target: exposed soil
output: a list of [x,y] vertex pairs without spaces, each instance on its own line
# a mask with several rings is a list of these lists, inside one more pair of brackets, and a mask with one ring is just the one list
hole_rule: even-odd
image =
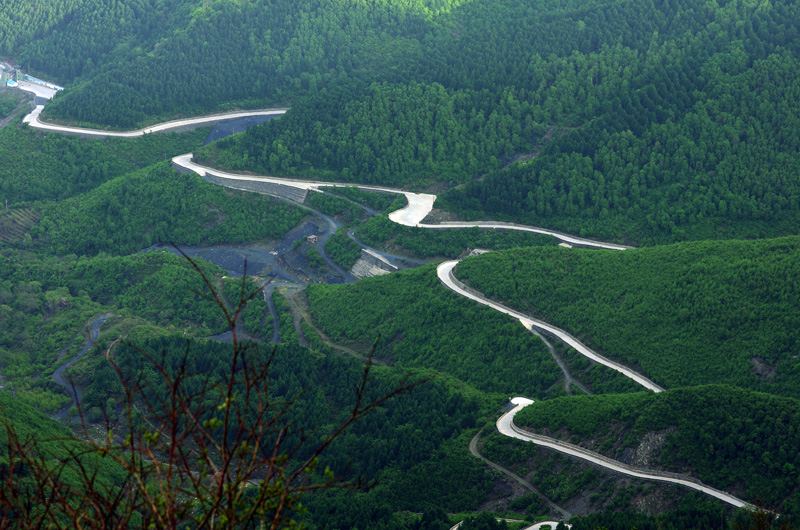
[[204,144],[205,145],[233,134],[245,131],[248,128],[265,122],[280,116],[278,115],[269,115],[267,116],[254,116],[225,121],[215,125],[207,137]]
[[12,243],[20,241],[25,236],[41,217],[41,212],[28,208],[21,208],[11,209],[7,211],[0,204],[0,240],[4,243]]

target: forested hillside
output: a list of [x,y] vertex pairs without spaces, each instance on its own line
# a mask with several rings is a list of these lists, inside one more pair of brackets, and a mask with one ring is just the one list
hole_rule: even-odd
[[[428,505],[427,497],[436,487],[445,489],[438,496],[449,511],[467,509],[480,499],[489,485],[481,466],[464,455],[447,455],[447,447],[467,429],[472,427],[485,404],[475,392],[456,390],[445,381],[434,381],[415,388],[392,400],[337,439],[324,458],[324,465],[350,478],[361,477],[372,479],[382,470],[388,481],[375,501],[391,510],[421,510]],[[261,355],[271,355],[269,398],[275,404],[294,402],[288,413],[280,422],[281,429],[265,435],[262,443],[268,447],[278,435],[285,437],[286,447],[292,447],[307,438],[296,455],[298,459],[308,457],[308,451],[322,441],[349,410],[353,397],[353,389],[360,381],[363,364],[356,359],[334,355],[319,356],[295,343],[265,348]],[[143,370],[147,379],[158,382],[147,390],[155,396],[167,390],[154,369],[143,357],[140,350],[163,354],[167,371],[173,373],[179,369],[187,346],[184,336],[175,334],[142,340],[115,349],[115,358],[126,375]],[[229,369],[232,345],[198,340],[190,346],[193,361],[188,379],[200,373],[214,381],[224,381]],[[110,398],[122,403],[124,397],[118,376],[106,363],[102,363],[87,383],[86,404],[91,414],[99,416]],[[388,392],[402,380],[402,371],[376,367],[365,399],[375,399]],[[426,472],[440,477],[430,487],[418,483],[418,477]],[[426,376],[424,371],[411,376],[417,380]],[[417,407],[418,402],[428,403],[427,407]]]
[[470,90],[448,91],[439,83],[403,85],[375,84],[362,88],[351,83],[344,86],[320,91],[297,102],[278,126],[257,128],[241,137],[232,137],[220,142],[208,153],[197,153],[201,160],[211,158],[218,164],[235,169],[251,169],[271,174],[308,175],[338,180],[402,186],[407,184],[425,186],[436,180],[454,184],[464,182],[513,158],[516,153],[531,151],[531,137],[544,135],[545,127],[534,121],[532,103],[515,99],[513,91],[498,93]]
[[[5,478],[0,485],[0,494],[6,500],[10,492],[9,488],[11,481],[15,483],[16,492],[28,491],[32,500],[37,490],[37,485],[31,474],[31,470],[21,463],[19,449],[27,448],[32,441],[38,443],[39,452],[38,457],[55,465],[68,459],[71,455],[80,449],[78,445],[65,441],[72,434],[70,429],[49,418],[34,408],[6,392],[0,392],[0,461],[0,468]],[[83,454],[81,460],[86,470],[92,469],[95,474],[93,478],[101,488],[124,481],[124,473],[108,459],[103,459],[95,454]],[[79,489],[85,477],[76,470],[67,468],[60,476],[67,486]],[[13,463],[13,475],[9,478],[9,472]],[[16,440],[8,436],[12,432],[16,435]],[[13,454],[14,462],[9,459]]]
[[155,243],[168,242],[187,245],[206,243],[234,243],[279,237],[296,225],[305,214],[300,210],[277,200],[253,194],[233,193],[211,184],[194,175],[180,175],[166,162],[116,178],[85,194],[49,206],[44,210],[42,219],[32,236],[51,252],[61,254],[95,255],[99,253],[126,254],[142,250]]
[[422,258],[435,258],[440,257],[455,258],[468,249],[486,249],[497,250],[525,246],[553,246],[558,243],[554,238],[533,233],[473,228],[437,230],[402,226],[389,220],[387,216],[375,216],[358,227],[355,235],[364,243],[393,252],[409,252],[414,256]]
[[[0,95],[0,403],[18,432],[44,438],[65,435],[29,408],[80,425],[69,384],[75,384],[93,438],[123,441],[122,424],[148,429],[169,411],[156,405],[174,386],[162,377],[185,369],[203,412],[192,420],[205,429],[237,399],[215,403],[230,374],[238,386],[254,359],[273,359],[261,397],[273,406],[296,399],[291,412],[262,437],[267,444],[281,436],[303,458],[347,417],[367,358],[373,360],[365,399],[375,398],[408,380],[432,379],[388,401],[336,439],[310,475],[317,485],[333,473],[380,482],[368,492],[328,491],[307,496],[302,520],[312,528],[419,530],[502,526],[494,515],[513,519],[630,509],[650,514],[587,517],[574,528],[746,528],[749,522],[682,490],[611,475],[498,434],[492,426],[510,394],[536,398],[517,423],[633,463],[689,473],[750,500],[777,504],[786,521],[799,512],[800,375],[800,4],[783,0],[75,0],[7,0],[0,5],[0,61],[66,87],[45,105],[44,120],[123,130],[169,119],[241,108],[288,107],[286,115],[202,148],[208,129],[125,140],[64,137],[5,118],[21,100]],[[169,158],[190,151],[204,164],[253,173],[385,185],[439,196],[426,222],[474,219],[512,221],[646,248],[612,251],[556,247],[557,239],[522,232],[482,229],[433,230],[396,225],[386,214],[405,205],[405,199],[346,188],[310,194],[303,205],[224,188],[170,167]],[[433,260],[463,256],[475,248],[498,250],[463,260],[455,276],[495,300],[563,328],[596,349],[670,389],[661,394],[637,393],[632,382],[553,340],[552,347],[509,317],[450,291],[438,280]],[[361,242],[421,267],[339,285],[314,283],[352,281],[349,274],[317,275],[327,253],[346,270],[360,257]],[[257,275],[234,280],[220,267],[153,249],[167,243],[210,247],[230,261],[246,256],[264,256]],[[142,398],[128,411],[120,379],[147,383]],[[0,428],[0,510],[4,510],[8,445]],[[255,294],[235,324],[221,310],[234,308],[242,288]],[[482,453],[525,478],[512,479],[469,454]],[[252,338],[258,358],[232,357],[244,337]],[[558,511],[532,490],[526,480],[560,505]],[[100,479],[124,483],[109,466]],[[233,439],[230,428],[210,439]]]
[[[48,115],[127,128],[156,116],[161,117],[181,113],[195,114],[227,106],[284,102],[344,75],[371,77],[396,60],[408,61],[407,49],[413,50],[430,30],[426,23],[440,10],[453,8],[452,2],[381,2],[371,5],[343,0],[328,2],[309,0],[288,3],[269,0],[252,2],[181,0],[162,2],[151,0],[122,4],[110,0],[76,1],[70,17],[62,17],[59,30],[22,44],[23,35],[13,35],[15,45],[5,52],[17,58],[17,62],[66,80],[78,79],[70,89],[55,101]],[[94,104],[98,97],[106,103],[102,107]]]
[[88,2],[80,0],[9,0],[0,5],[0,53],[7,54],[11,53],[20,46],[37,37],[44,35],[71,14],[81,5]]
[[707,484],[763,502],[784,513],[798,513],[800,498],[797,477],[800,460],[795,449],[799,444],[800,401],[734,388],[715,385],[694,388],[669,390],[660,394],[646,393],[593,396],[578,396],[537,403],[521,411],[516,417],[516,424],[540,432],[548,432],[567,441],[576,442],[607,455],[637,465],[684,473],[691,472]]
[[643,243],[660,243],[686,239],[775,236],[791,234],[797,225],[800,190],[792,176],[800,172],[798,106],[800,99],[800,63],[794,52],[778,49],[767,57],[748,50],[747,41],[736,41],[702,65],[696,73],[704,82],[704,87],[688,88],[692,101],[672,109],[662,106],[663,95],[678,97],[687,87],[678,73],[662,72],[666,79],[658,79],[635,93],[635,99],[613,102],[606,114],[553,142],[539,160],[488,175],[486,179],[446,195],[444,203],[473,216],[493,215],[599,237],[630,240]]
[[[100,315],[106,314],[181,330],[190,336],[207,336],[225,331],[228,326],[218,307],[198,294],[204,291],[203,281],[186,260],[167,252],[151,252],[125,257],[78,258],[74,255],[63,257],[41,257],[30,252],[5,249],[1,253],[3,264],[0,273],[0,368],[5,386],[21,400],[49,413],[55,413],[68,402],[66,393],[50,379],[54,369],[79,351],[85,342],[82,333],[88,322]],[[242,328],[256,332],[260,329],[265,307],[262,299],[252,300],[243,315]],[[221,280],[222,270],[199,260],[198,266],[227,296],[227,302],[233,306],[239,299],[224,286],[237,280]],[[113,319],[107,326],[117,325]],[[249,281],[248,289],[256,288]]]
[[226,166],[263,172],[400,185],[469,184],[446,195],[441,204],[469,217],[494,216],[598,237],[647,243],[706,238],[787,235],[796,224],[800,193],[791,176],[797,173],[798,87],[796,4],[666,2],[641,4],[632,2],[565,4],[479,1],[327,2],[308,0],[286,4],[268,0],[247,3],[177,0],[119,5],[108,0],[74,1],[43,8],[41,34],[12,23],[5,36],[7,54],[70,83],[45,112],[55,118],[127,127],[166,117],[240,106],[293,103],[293,110],[282,120],[263,125],[206,155]]
[[311,315],[322,330],[336,342],[357,344],[368,349],[375,342],[377,358],[388,363],[411,367],[423,367],[452,375],[482,390],[490,392],[520,392],[522,387],[532,395],[543,395],[549,390],[556,393],[562,390],[553,388],[560,374],[549,353],[538,339],[516,323],[499,314],[455,295],[441,285],[434,268],[428,266],[419,269],[364,279],[352,285],[342,286],[313,285],[308,288]]
[[603,251],[541,247],[497,252],[466,259],[456,268],[456,276],[486,295],[562,328],[609,356],[641,371],[661,386],[671,387],[713,383],[725,383],[793,397],[800,395],[800,364],[797,359],[800,318],[800,277],[800,239],[795,237],[756,241],[697,242],[622,251]]
[[93,189],[111,179],[187,152],[201,145],[208,132],[207,128],[187,133],[150,135],[134,140],[119,139],[87,140],[74,137],[51,134],[41,135],[31,130],[7,127],[0,130],[0,147],[3,163],[0,167],[0,202],[8,201],[9,206],[24,202],[62,200]]
[[[216,153],[217,160],[232,167],[276,174],[314,174],[329,178],[424,186],[434,181],[469,184],[444,195],[440,204],[468,217],[509,219],[597,237],[649,243],[688,239],[786,235],[796,226],[799,191],[790,176],[798,172],[796,123],[799,82],[794,4],[759,7],[733,1],[726,4],[667,3],[645,6],[649,13],[628,14],[633,4],[571,6],[537,11],[509,2],[487,6],[478,1],[457,9],[458,16],[437,18],[454,23],[449,34],[426,45],[426,55],[402,84],[374,84],[368,87],[351,80],[352,88],[319,90],[298,101],[284,120],[267,124],[224,144],[229,153]],[[488,24],[501,16],[502,38]],[[507,162],[520,161],[505,170]]]

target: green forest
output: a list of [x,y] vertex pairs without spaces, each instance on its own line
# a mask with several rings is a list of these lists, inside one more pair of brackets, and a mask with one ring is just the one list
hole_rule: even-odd
[[77,197],[49,205],[43,210],[41,222],[32,232],[35,243],[56,254],[96,255],[100,253],[125,254],[138,251],[160,242],[188,245],[223,242],[235,243],[280,237],[299,222],[305,215],[301,210],[268,197],[227,191],[211,184],[194,175],[180,175],[167,163],[160,163],[139,171],[126,174]]
[[423,367],[449,375],[487,392],[520,392],[522,387],[531,395],[544,396],[549,389],[555,393],[559,372],[549,353],[537,338],[508,318],[458,297],[440,284],[433,267],[427,266],[418,269],[365,279],[351,285],[341,286],[313,285],[307,289],[311,315],[322,330],[335,341],[369,350],[374,342],[377,360],[404,367]]
[[9,206],[37,201],[58,201],[87,192],[116,177],[144,168],[186,152],[201,144],[209,131],[206,127],[190,133],[152,135],[135,140],[121,139],[85,140],[74,137],[51,134],[41,135],[29,129],[12,127],[0,128],[0,150],[3,154],[3,163],[0,167],[0,202],[8,201]]
[[358,227],[355,235],[366,244],[391,252],[408,253],[413,257],[422,258],[456,258],[466,250],[478,249],[499,250],[519,247],[556,245],[557,241],[551,237],[525,232],[474,228],[433,230],[416,227],[403,226],[389,220],[388,217],[379,215],[372,218]]
[[752,241],[696,242],[621,251],[605,251],[540,247],[497,252],[466,259],[456,268],[456,276],[486,295],[564,329],[600,352],[629,366],[635,366],[658,384],[667,387],[722,383],[798,398],[800,370],[797,336],[800,300],[796,289],[800,243],[796,237]]
[[[29,92],[0,88],[0,476],[0,527],[41,515],[39,526],[77,519],[43,510],[47,497],[35,491],[38,464],[16,465],[15,432],[36,448],[39,464],[61,472],[43,488],[80,508],[79,489],[95,482],[113,497],[133,482],[113,456],[130,455],[135,432],[155,446],[171,431],[156,426],[174,415],[181,392],[194,396],[198,414],[171,424],[178,432],[207,431],[212,450],[179,446],[201,456],[191,476],[217,480],[217,492],[242,494],[231,506],[246,506],[261,494],[303,482],[272,479],[269,488],[256,488],[266,469],[239,490],[220,486],[240,472],[211,472],[238,431],[220,418],[243,405],[242,421],[258,423],[261,403],[277,420],[258,440],[288,448],[273,461],[304,472],[313,490],[290,508],[290,518],[312,529],[440,530],[521,529],[538,520],[568,518],[573,530],[788,529],[797,527],[800,372],[800,185],[800,4],[783,0],[294,0],[7,0],[0,3],[0,63],[65,87],[44,107],[43,120],[120,131],[178,118],[242,109],[283,108],[287,114],[206,145],[212,127],[131,139],[88,139],[37,130],[20,119],[36,101]],[[384,186],[438,196],[426,222],[492,220],[520,223],[634,247],[621,252],[559,247],[556,238],[507,230],[468,228],[434,230],[396,225],[387,214],[406,205],[404,196],[328,186],[299,203],[226,188],[171,167],[171,157],[192,152],[199,163],[240,172]],[[498,434],[494,424],[512,395],[537,400],[517,416],[518,424],[628,462],[688,474],[782,514],[773,525],[685,489],[611,474]],[[460,262],[454,275],[485,296],[564,329],[605,356],[629,366],[669,390],[655,395],[547,335],[532,334],[512,318],[451,292],[436,276],[436,263],[476,251],[489,251]],[[349,272],[365,245],[389,254],[409,270],[357,280]],[[399,386],[404,390],[338,433],[354,403],[379,399]],[[176,524],[154,523],[149,527],[193,527],[204,496],[180,493],[197,503]],[[256,528],[276,511],[272,505],[238,528]],[[107,443],[65,463],[82,442]],[[141,510],[121,528],[150,526]],[[253,261],[242,279],[232,263],[240,258]],[[360,487],[326,488],[333,476]],[[215,261],[180,256],[188,246]],[[153,468],[174,452],[151,452]],[[104,522],[97,504],[86,526]],[[312,450],[336,435],[318,458]]]
[[[796,399],[779,397],[732,387],[715,385],[669,390],[663,393],[610,394],[595,396],[577,396],[537,403],[521,411],[516,418],[517,424],[535,431],[552,433],[564,440],[582,444],[591,443],[592,449],[616,458],[628,452],[649,452],[652,459],[647,466],[682,473],[690,471],[707,484],[751,498],[759,498],[769,506],[791,513],[797,513],[798,494],[797,469],[800,464],[796,450],[800,404]],[[656,449],[636,449],[644,446],[642,441],[656,434],[664,434]]]

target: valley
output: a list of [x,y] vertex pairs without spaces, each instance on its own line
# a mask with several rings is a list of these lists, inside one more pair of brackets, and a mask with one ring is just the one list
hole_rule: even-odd
[[[792,528],[800,511],[799,325],[798,144],[797,6],[787,2],[554,2],[427,0],[252,2],[181,0],[57,0],[30,11],[18,0],[0,7],[0,50],[5,87],[0,100],[0,368],[6,437],[0,436],[1,514],[34,526],[69,518],[76,505],[88,529],[102,512],[121,529],[136,523],[172,528],[141,501],[154,498],[184,524],[239,520],[238,529],[272,517],[277,527],[299,523],[314,529],[425,530],[511,528],[658,530]],[[69,492],[53,514],[21,507],[44,502],[47,490]],[[55,483],[35,482],[56,461],[66,462]],[[234,443],[252,419],[263,434]],[[13,464],[41,450],[41,468]],[[52,436],[66,427],[78,437],[59,445]],[[142,494],[107,505],[110,492]],[[237,462],[234,472],[216,472],[219,462]],[[99,504],[73,501],[90,490]],[[238,496],[214,503],[215,491]],[[273,513],[272,494],[287,504]],[[182,469],[176,483],[165,469]]]

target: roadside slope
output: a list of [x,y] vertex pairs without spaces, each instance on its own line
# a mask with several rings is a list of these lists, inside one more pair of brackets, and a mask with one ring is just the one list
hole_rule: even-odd
[[652,378],[667,388],[712,383],[722,383],[795,397],[800,391],[800,368],[795,361],[800,335],[800,237],[765,240],[700,242],[614,252],[539,247],[496,252],[466,259],[454,271],[457,278],[490,298],[568,331],[595,350]]

